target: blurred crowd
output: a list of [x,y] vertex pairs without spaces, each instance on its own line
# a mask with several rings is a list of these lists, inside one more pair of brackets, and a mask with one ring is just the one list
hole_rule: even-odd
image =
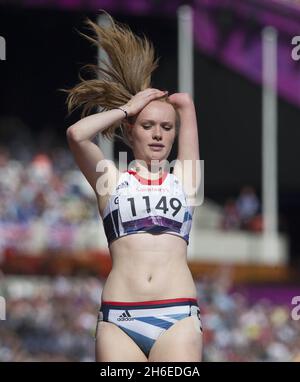
[[[37,150],[24,153],[24,148],[19,157],[15,157],[8,147],[0,146],[0,250],[6,246],[15,246],[22,237],[23,244],[29,236],[28,227],[31,223],[40,222],[46,226],[60,231],[54,233],[50,230],[48,235],[50,239],[45,245],[50,246],[54,244],[68,247],[72,241],[75,234],[74,228],[84,222],[100,222],[94,192],[78,169],[68,148],[59,147],[50,149],[46,152]],[[242,189],[237,199],[228,199],[219,218],[219,227],[226,230],[239,229],[254,231],[261,231],[260,203],[253,188],[248,186]],[[52,241],[51,237],[52,233],[54,237]]]
[[0,251],[6,248],[13,248],[32,251],[37,245],[39,249],[65,248],[73,248],[77,243],[75,242],[80,224],[92,221],[99,223],[99,216],[95,196],[91,188],[77,168],[69,151],[65,148],[58,148],[43,152],[37,152],[31,155],[25,155],[21,159],[13,157],[8,148],[0,147]]
[[[0,361],[94,361],[95,347],[94,334],[102,287],[101,280],[94,278],[41,278],[7,277],[0,284],[0,294],[6,298],[6,320],[0,321]],[[197,285],[204,335],[204,361],[292,361],[300,358],[300,322],[292,320],[290,301],[285,305],[273,304],[265,300],[259,300],[251,305],[242,293],[230,293],[226,284],[220,278],[216,279],[211,278],[199,281]]]
[[55,279],[44,279],[38,278],[32,279],[28,278],[7,278],[1,285],[1,295],[6,299],[6,320],[0,322],[0,362],[13,361],[94,361],[94,335],[97,313],[102,285],[98,280],[91,278],[80,280],[59,277]]
[[250,186],[244,186],[241,190],[237,198],[229,198],[227,199],[223,208],[223,215],[221,223],[221,228],[225,230],[245,230],[255,232],[262,232],[262,225],[261,206],[254,187]]
[[276,299],[271,301],[262,296],[252,304],[247,297],[247,289],[243,289],[243,292],[231,292],[230,278],[220,275],[216,278],[204,280],[198,283],[198,293],[204,329],[204,360],[216,362],[237,362],[266,361],[279,362],[296,361],[300,359],[300,321],[293,320],[291,314],[292,308],[289,300],[284,304],[273,303]]
[[97,214],[94,196],[91,189],[76,167],[70,153],[67,149],[61,148],[54,149],[47,154],[42,152],[37,153],[23,161],[11,157],[9,149],[0,146],[0,196],[1,200],[0,209],[1,222],[19,223],[21,224],[30,222],[36,219],[41,219],[47,224],[55,225],[59,223],[68,224],[75,224],[83,220],[96,218]]

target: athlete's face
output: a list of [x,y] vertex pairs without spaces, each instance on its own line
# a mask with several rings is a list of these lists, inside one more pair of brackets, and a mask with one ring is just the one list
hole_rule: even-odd
[[175,128],[176,118],[174,107],[166,102],[158,101],[152,101],[139,113],[134,124],[129,129],[129,139],[131,143],[135,159],[143,159],[147,164],[151,164],[151,160],[166,160],[170,153],[176,134]]

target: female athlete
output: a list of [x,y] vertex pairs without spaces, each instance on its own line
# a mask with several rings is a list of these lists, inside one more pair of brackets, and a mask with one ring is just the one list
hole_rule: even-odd
[[[196,116],[193,101],[187,93],[170,94],[150,86],[151,74],[157,66],[152,45],[147,38],[135,35],[127,26],[117,23],[108,15],[111,24],[107,27],[98,26],[89,19],[87,23],[95,33],[94,37],[84,36],[106,51],[109,61],[102,61],[102,66],[87,65],[98,73],[97,79],[83,80],[73,88],[68,90],[67,104],[70,111],[77,107],[83,107],[83,118],[67,129],[67,139],[75,161],[95,192],[107,239],[112,262],[112,269],[103,288],[96,332],[96,360],[102,362],[121,361],[142,362],[201,361],[202,349],[202,330],[195,283],[187,264],[187,249],[194,208],[188,201],[188,195],[195,194],[189,184],[200,184],[196,177],[199,158],[199,148]],[[99,133],[110,139],[119,136],[132,150],[135,160],[127,171],[120,171],[114,163],[105,158],[101,149],[92,139]],[[178,154],[171,174],[167,161],[176,136],[178,140]],[[102,107],[101,112],[85,116],[94,107]]]

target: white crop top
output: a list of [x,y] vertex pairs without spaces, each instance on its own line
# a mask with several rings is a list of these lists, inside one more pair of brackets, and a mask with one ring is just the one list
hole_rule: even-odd
[[177,177],[173,174],[165,172],[162,177],[156,180],[150,180],[140,177],[136,171],[129,170],[123,173],[120,177],[116,187],[105,208],[103,214],[103,221],[105,233],[108,241],[108,246],[114,240],[121,237],[132,234],[149,232],[150,233],[170,233],[182,237],[188,245],[194,207],[187,205],[186,195],[180,182]]

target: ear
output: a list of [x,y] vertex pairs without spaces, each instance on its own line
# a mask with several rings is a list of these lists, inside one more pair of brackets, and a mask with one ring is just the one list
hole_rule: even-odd
[[133,139],[132,134],[133,124],[132,124],[128,122],[126,122],[125,126],[124,126],[126,130],[126,135],[129,142],[132,143]]

